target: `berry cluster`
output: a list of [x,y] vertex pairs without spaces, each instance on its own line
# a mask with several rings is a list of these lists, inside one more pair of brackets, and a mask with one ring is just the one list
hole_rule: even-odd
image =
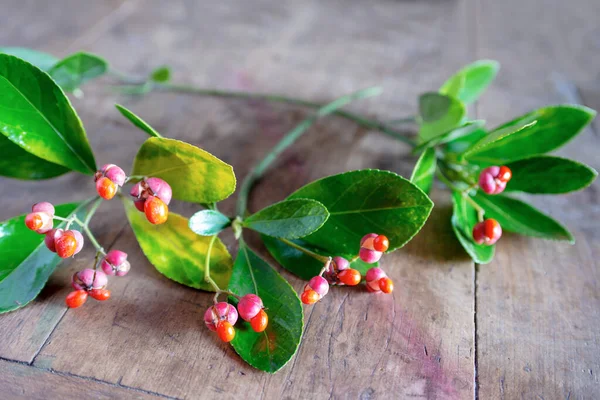
[[235,336],[235,330],[234,326],[238,319],[238,312],[242,319],[250,323],[252,329],[256,332],[263,332],[266,328],[268,324],[268,316],[264,309],[264,306],[261,298],[254,294],[247,294],[239,299],[237,309],[232,305],[226,302],[217,302],[205,311],[204,318],[205,324],[210,330],[216,332],[221,340],[225,342],[231,342]]
[[144,212],[149,222],[153,224],[161,224],[167,221],[168,215],[168,206],[172,197],[172,190],[168,183],[159,178],[148,178],[140,181],[132,187],[130,194],[134,199],[134,204],[139,211]]
[[100,169],[102,170],[96,172],[95,176],[96,188],[97,192],[103,199],[108,200],[112,199],[116,195],[118,188],[123,186],[126,181],[127,177],[124,171],[119,167],[113,164],[106,164]]
[[47,248],[51,251],[56,253],[62,258],[67,258],[73,256],[81,251],[84,243],[83,235],[78,230],[73,230],[53,229],[53,222],[55,218],[55,208],[50,202],[41,202],[33,205],[32,210],[25,218],[25,223],[28,228],[40,234],[45,234],[44,242]]
[[[328,260],[325,265],[320,274],[312,278],[305,287],[300,299],[304,304],[309,305],[314,304],[323,298],[329,291],[329,285],[341,285],[356,286],[361,282],[362,276],[358,270],[350,268],[350,261],[342,257],[336,256]],[[358,257],[365,262],[371,264],[379,261],[383,254],[389,247],[389,241],[386,236],[371,233],[364,236],[360,242],[360,248]],[[381,268],[372,268],[367,271],[366,280],[367,291],[376,293],[378,292],[391,293],[393,290],[393,282],[385,273]]]

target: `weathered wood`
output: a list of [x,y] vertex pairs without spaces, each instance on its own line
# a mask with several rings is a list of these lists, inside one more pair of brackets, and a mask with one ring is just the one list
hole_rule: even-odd
[[[600,255],[599,205],[597,195],[600,185],[596,182],[593,186],[582,192],[564,196],[527,197],[537,206],[562,221],[574,232],[577,242],[574,246],[508,235],[499,242],[496,260],[492,264],[478,268],[476,294],[479,397],[483,399],[539,398],[597,398],[600,387],[597,372],[600,366],[598,333],[600,329],[600,294],[597,283],[600,278],[600,270],[597,260]],[[554,103],[581,102],[580,92],[593,96],[600,60],[597,49],[597,16],[600,12],[599,2],[581,0],[567,3],[553,2],[482,1],[477,16],[479,55],[498,59],[503,65],[498,81],[479,104],[480,117],[495,124],[536,107]],[[598,169],[600,164],[597,154],[599,141],[592,129],[588,129],[558,153],[585,162]]]

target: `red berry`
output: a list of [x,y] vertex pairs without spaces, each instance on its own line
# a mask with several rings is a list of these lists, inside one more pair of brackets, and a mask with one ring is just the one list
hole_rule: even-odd
[[235,330],[233,326],[227,321],[220,321],[217,326],[217,333],[220,339],[225,342],[227,343],[232,341],[235,336]]
[[144,205],[144,211],[147,218],[150,223],[155,224],[161,224],[167,221],[168,217],[168,207],[162,200],[157,197],[149,196]]
[[74,235],[67,230],[62,236],[55,240],[55,245],[56,253],[62,258],[66,258],[70,257],[74,255],[78,245],[77,241]]
[[505,166],[501,166],[499,170],[499,172],[496,178],[502,182],[507,182],[510,180],[512,176],[512,172],[509,168]]
[[360,273],[358,270],[352,269],[346,269],[348,270],[341,271],[338,275],[339,280],[344,284],[350,286],[354,286],[359,284],[362,278]]
[[113,198],[117,192],[118,186],[107,177],[102,177],[96,181],[96,189],[99,196],[106,200],[109,200]]
[[106,289],[94,289],[90,290],[89,295],[93,298],[99,301],[104,301],[109,299],[111,295],[111,294],[110,290]]
[[499,223],[494,219],[486,219],[486,220],[475,225],[473,229],[473,237],[474,241],[478,244],[493,245],[499,240],[502,235],[502,229]]
[[382,292],[386,293],[388,294],[393,292],[394,286],[393,281],[388,277],[384,277],[386,278],[381,278],[379,281],[379,286]]
[[261,309],[258,314],[251,319],[250,322],[252,329],[256,332],[263,332],[266,328],[268,324],[268,317],[267,313],[263,310]]
[[83,305],[87,299],[88,295],[87,291],[81,290],[77,290],[68,294],[65,301],[66,301],[66,305],[70,308],[77,308]]
[[383,235],[380,235],[373,239],[373,249],[379,252],[384,252],[388,250],[389,246],[389,241],[387,237]]
[[41,213],[31,213],[26,215],[25,222],[26,226],[31,230],[35,231],[43,227],[44,222]]
[[312,289],[308,289],[303,292],[301,296],[301,300],[303,304],[310,305],[315,304],[319,299],[319,294],[313,290]]

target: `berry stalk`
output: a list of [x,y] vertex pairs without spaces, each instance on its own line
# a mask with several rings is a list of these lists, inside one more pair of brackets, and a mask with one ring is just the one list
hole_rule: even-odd
[[218,296],[221,294],[225,294],[234,297],[239,300],[241,297],[232,292],[227,290],[222,290],[212,278],[210,275],[210,261],[213,245],[217,238],[217,235],[211,236],[211,237],[207,251],[207,255],[205,261],[205,265],[204,280],[212,286],[215,291],[214,301],[215,305],[218,301]]
[[331,257],[323,256],[309,250],[287,239],[283,238],[277,238],[281,241],[287,245],[294,248],[315,259],[321,262],[328,263],[332,262],[331,261]]

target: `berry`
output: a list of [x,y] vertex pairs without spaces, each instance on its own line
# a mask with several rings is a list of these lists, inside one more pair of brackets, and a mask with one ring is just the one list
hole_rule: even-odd
[[163,180],[159,178],[152,177],[145,180],[151,192],[150,195],[157,197],[163,201],[167,206],[170,202],[172,197],[172,190],[169,184]]
[[268,316],[266,312],[262,309],[250,320],[251,328],[256,332],[263,332],[266,328],[268,324]]
[[373,239],[373,246],[374,250],[380,252],[384,252],[388,250],[389,246],[389,241],[387,237],[383,235],[379,235]]
[[70,234],[74,236],[77,242],[77,246],[75,250],[74,255],[78,254],[81,250],[82,249],[84,244],[84,240],[83,236],[80,231],[74,230],[69,230],[71,231],[66,231],[62,234]]
[[46,233],[44,241],[46,246],[50,251],[55,252],[56,252],[55,242],[56,240],[57,239],[63,235],[63,229],[52,229],[52,230]]
[[302,293],[301,298],[302,303],[306,304],[307,305],[311,305],[315,303],[319,300],[319,294],[313,290],[311,289],[307,289],[309,290],[306,290]]
[[72,287],[77,290],[81,290],[90,291],[96,289],[104,289],[108,283],[108,279],[105,273],[103,271],[87,268],[83,270],[75,273],[72,278]]
[[61,236],[55,240],[55,245],[56,253],[62,258],[66,258],[70,257],[74,255],[78,245],[77,240],[73,234],[67,234],[66,232]]
[[238,313],[235,307],[228,303],[224,302],[219,302],[208,308],[204,315],[204,319],[206,326],[212,331],[217,331],[217,326],[220,321],[226,321],[233,326],[237,321],[238,317]]
[[99,172],[103,176],[104,176],[113,182],[120,187],[124,184],[127,177],[125,173],[121,168],[114,164],[105,164]]
[[81,290],[77,290],[68,294],[65,301],[67,306],[70,308],[77,308],[83,305],[87,299],[88,295],[87,291]]
[[134,205],[140,212],[144,212],[144,208],[145,200],[136,200],[135,202],[134,200]]
[[89,295],[93,298],[99,301],[104,301],[109,299],[111,295],[111,294],[110,290],[104,289],[93,289],[89,291]]
[[111,250],[103,259],[101,263],[102,270],[108,275],[113,276],[124,276],[129,272],[130,268],[130,264],[127,260],[127,253],[123,252],[119,250]]
[[247,294],[241,298],[238,304],[237,309],[241,318],[246,321],[251,321],[263,308],[263,303],[259,296],[252,294]]
[[487,219],[475,225],[473,229],[473,237],[474,241],[478,244],[493,245],[499,240],[502,235],[502,229],[499,223],[494,219]]
[[96,189],[99,196],[106,200],[110,200],[114,197],[117,192],[118,186],[112,181],[106,177],[102,177],[96,181]]
[[379,280],[379,287],[381,291],[387,294],[392,293],[394,286],[393,281],[388,277],[386,277]]
[[316,276],[312,278],[306,286],[305,289],[308,288],[315,291],[319,296],[319,300],[323,297],[328,293],[329,289],[329,285],[327,281],[321,276]]
[[55,214],[55,209],[53,205],[51,203],[47,202],[39,202],[41,203],[37,203],[32,206],[32,212],[44,212],[52,216],[56,215]]
[[358,270],[352,269],[342,270],[338,275],[338,277],[341,283],[350,286],[354,286],[359,284],[362,278],[360,273]]
[[508,167],[504,166],[500,167],[496,166],[492,166],[486,168],[481,171],[479,179],[479,185],[482,190],[487,194],[498,194],[504,191],[507,183],[512,177],[512,172]]
[[216,330],[219,337],[222,341],[227,343],[232,341],[234,339],[235,335],[235,330],[231,323],[227,321],[220,321],[217,326]]
[[25,220],[25,225],[30,229],[40,234],[44,234],[52,230],[53,226],[53,215],[46,212],[33,212],[26,215]]
[[367,272],[365,279],[367,287],[372,292],[381,292],[379,281],[387,277],[386,273],[380,268],[370,268]]
[[161,224],[167,221],[168,217],[168,206],[158,197],[151,196],[144,202],[144,211],[147,218],[150,223],[155,224]]
[[348,269],[350,265],[350,262],[344,258],[340,257],[334,257],[331,262],[329,267],[323,274],[323,276],[327,281],[330,285],[335,285],[340,283],[338,276],[339,272]]
[[[374,246],[374,242],[380,235],[373,233],[365,235],[361,240],[360,245],[359,257],[365,262],[370,264],[379,261],[379,260],[383,254],[383,252],[376,250]],[[384,237],[387,242],[387,238],[384,235]]]

